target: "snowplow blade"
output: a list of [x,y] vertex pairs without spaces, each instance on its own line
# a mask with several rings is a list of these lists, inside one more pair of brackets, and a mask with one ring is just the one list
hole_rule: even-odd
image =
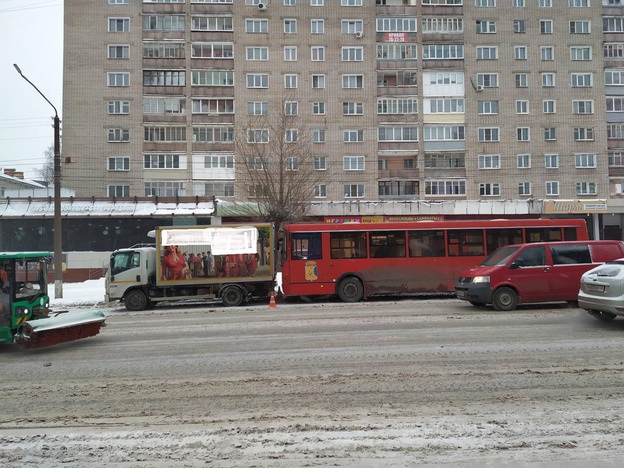
[[53,317],[34,320],[26,322],[20,326],[18,332],[15,336],[15,340],[22,346],[29,349],[45,347],[89,337],[97,335],[102,327],[106,326],[105,321],[104,313],[100,311],[86,311],[82,312],[76,312],[64,313]]

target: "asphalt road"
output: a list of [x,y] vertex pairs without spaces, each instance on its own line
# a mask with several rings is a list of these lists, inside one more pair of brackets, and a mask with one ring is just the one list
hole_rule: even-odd
[[358,304],[324,303],[283,303],[273,310],[261,303],[238,308],[185,304],[134,314],[118,308],[106,310],[108,326],[96,337],[41,350],[25,351],[9,345],[0,347],[0,464],[7,466],[81,466],[96,460],[99,466],[379,466],[448,465],[478,466],[513,462],[543,466],[587,466],[617,466],[624,451],[623,318],[604,324],[578,309],[560,305],[525,307],[510,313],[477,308],[453,299],[376,300]]

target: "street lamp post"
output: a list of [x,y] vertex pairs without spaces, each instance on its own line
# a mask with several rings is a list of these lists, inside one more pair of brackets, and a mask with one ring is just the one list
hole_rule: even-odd
[[62,234],[61,211],[61,170],[60,147],[60,122],[56,108],[40,90],[27,78],[22,73],[17,64],[13,65],[22,78],[26,80],[52,107],[55,113],[54,120],[54,269],[55,291],[55,297],[58,299],[63,297],[62,276]]

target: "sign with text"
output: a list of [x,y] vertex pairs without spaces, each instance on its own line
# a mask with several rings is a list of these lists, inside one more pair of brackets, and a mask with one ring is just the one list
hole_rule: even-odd
[[607,213],[607,204],[605,200],[570,201],[544,201],[544,214],[573,214],[577,213],[581,214],[594,213]]

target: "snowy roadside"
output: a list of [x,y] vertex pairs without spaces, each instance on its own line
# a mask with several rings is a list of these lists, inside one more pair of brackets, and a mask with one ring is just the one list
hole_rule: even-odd
[[104,304],[105,288],[105,279],[101,278],[94,280],[90,280],[80,283],[63,283],[63,298],[58,300],[55,296],[55,286],[52,281],[48,286],[48,293],[50,297],[51,304],[51,308],[56,310],[64,308],[76,308],[84,306],[91,306],[99,304]]

